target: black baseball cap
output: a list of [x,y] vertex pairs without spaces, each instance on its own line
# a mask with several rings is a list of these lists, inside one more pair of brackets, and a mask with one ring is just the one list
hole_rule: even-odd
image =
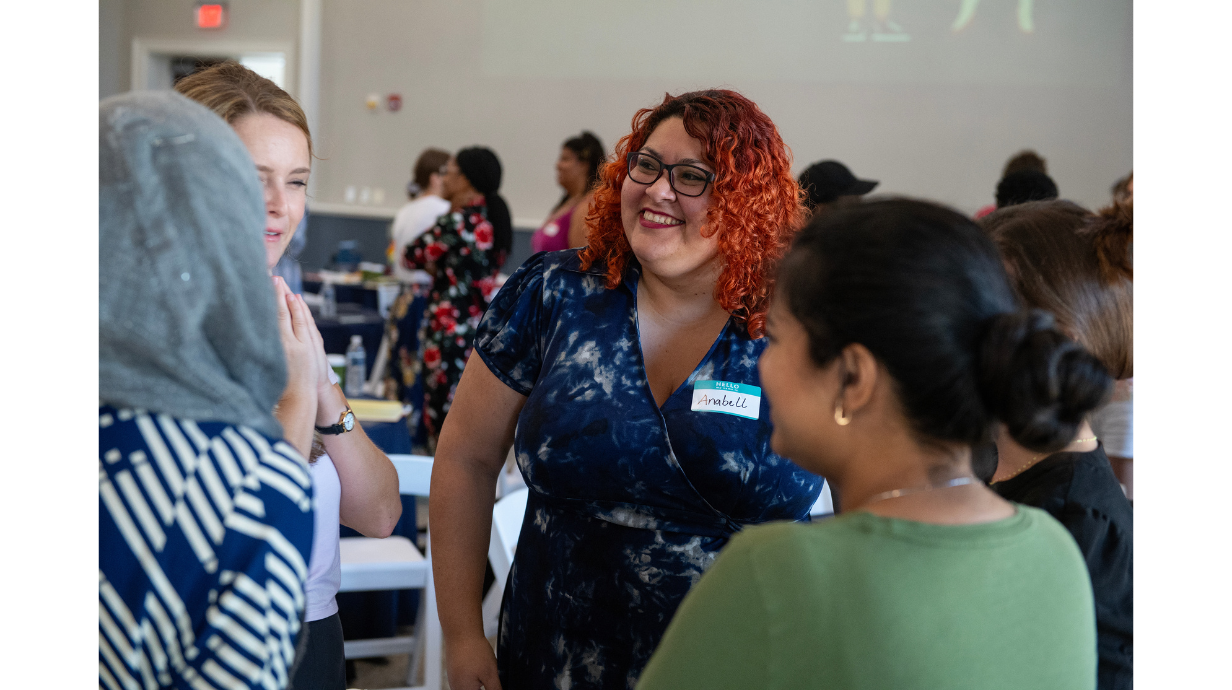
[[829,203],[841,196],[853,195],[858,196],[869,193],[878,185],[879,181],[857,179],[844,164],[834,160],[826,160],[812,164],[798,178],[799,186],[806,191],[809,207],[822,203]]

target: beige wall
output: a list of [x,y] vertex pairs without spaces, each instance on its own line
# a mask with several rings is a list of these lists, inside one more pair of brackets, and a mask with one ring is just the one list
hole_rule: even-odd
[[[797,171],[822,158],[842,159],[859,175],[882,181],[877,191],[929,197],[970,212],[991,201],[1004,160],[1023,147],[1034,147],[1044,155],[1063,195],[1090,206],[1107,202],[1109,185],[1132,167],[1132,17],[1129,2],[1080,3],[1060,14],[1037,9],[1036,35],[1026,37],[1014,27],[1013,3],[985,0],[976,18],[985,34],[949,34],[957,3],[913,3],[895,3],[902,21],[935,34],[938,45],[914,44],[933,59],[889,65],[892,47],[869,45],[863,53],[839,42],[845,2],[632,0],[616,3],[587,0],[325,0],[322,44],[321,161],[316,191],[320,201],[342,203],[345,186],[383,188],[387,206],[396,206],[415,156],[427,145],[451,149],[477,143],[491,146],[506,164],[503,191],[516,218],[540,220],[559,197],[552,168],[562,140],[588,127],[610,148],[628,129],[633,112],[662,98],[663,93],[719,85],[734,88],[753,98],[774,120],[795,154]],[[402,112],[367,111],[363,103],[367,93],[402,93]],[[1032,61],[1016,58],[1044,39],[1058,46]],[[635,51],[629,37],[646,35],[655,47]],[[945,49],[965,44],[976,60]],[[653,31],[654,26],[688,27],[688,31]]]
[[[1108,201],[1110,184],[1132,168],[1132,10],[1129,1],[1036,4],[1036,33],[1024,36],[1013,27],[1015,2],[984,0],[972,29],[950,35],[956,3],[894,3],[895,16],[915,33],[912,44],[851,46],[840,42],[846,2],[690,0],[323,0],[320,117],[315,137],[321,157],[314,171],[317,204],[342,204],[347,185],[384,190],[386,208],[399,206],[414,157],[426,146],[491,145],[505,165],[504,193],[516,218],[538,222],[560,195],[552,169],[561,141],[587,127],[610,148],[625,133],[635,109],[657,102],[663,94],[710,86],[734,87],[752,98],[773,118],[796,156],[796,171],[821,158],[843,159],[859,176],[882,180],[878,191],[937,199],[969,212],[991,201],[1004,159],[1022,147],[1036,148],[1047,160],[1063,196],[1093,207]],[[135,36],[193,36],[190,0],[101,0],[100,39],[121,31],[125,43]],[[225,36],[298,42],[298,3],[293,0],[231,0],[232,23]],[[122,50],[100,47],[100,89],[127,81],[127,43]],[[364,108],[366,94],[402,93],[404,106],[398,113]],[[1059,47],[1029,59],[1020,56],[1049,39]],[[633,54],[635,37],[647,37],[645,46]],[[925,57],[905,60],[907,49]]]
[[99,95],[100,99],[129,90],[129,65],[127,4],[127,0],[100,0],[99,7]]
[[[297,45],[299,37],[299,0],[229,0],[230,21],[226,29],[202,31],[194,26],[194,0],[100,0],[100,98],[130,89],[131,51],[133,38],[156,40],[255,42],[276,42]],[[290,61],[298,59],[295,54],[287,56]],[[293,81],[290,85],[293,91],[296,85]]]

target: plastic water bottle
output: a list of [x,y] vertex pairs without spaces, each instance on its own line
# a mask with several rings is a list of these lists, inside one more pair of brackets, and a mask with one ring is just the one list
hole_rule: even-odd
[[345,394],[348,398],[361,396],[363,392],[363,385],[365,381],[366,357],[361,335],[352,335],[350,343],[346,353],[347,365],[345,381]]
[[335,318],[337,314],[337,306],[335,290],[331,282],[325,281],[320,291],[320,295],[322,299],[321,312],[321,317],[331,318]]

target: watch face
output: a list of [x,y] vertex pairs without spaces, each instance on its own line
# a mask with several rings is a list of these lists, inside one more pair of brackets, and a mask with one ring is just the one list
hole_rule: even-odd
[[351,431],[354,426],[355,420],[354,416],[352,412],[348,411],[343,419],[342,423],[346,431]]

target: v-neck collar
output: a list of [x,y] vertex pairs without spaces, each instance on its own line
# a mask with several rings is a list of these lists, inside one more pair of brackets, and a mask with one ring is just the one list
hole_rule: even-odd
[[640,267],[633,258],[630,265],[637,270],[626,270],[625,279],[623,284],[630,294],[637,357],[642,371],[643,388],[651,403],[658,410],[665,434],[667,429],[663,411],[672,399],[692,385],[703,368],[712,357],[719,344],[725,340],[732,325],[732,317],[730,313],[722,328],[706,352],[683,382],[667,396],[661,406],[656,404],[653,392],[650,387],[649,376],[641,343],[639,315],[637,296],[637,288],[640,277]]
[[[655,404],[653,392],[650,388],[644,355],[641,345],[637,300],[638,286],[642,271],[639,261],[633,256],[629,256],[620,287],[629,295],[633,319],[634,333],[638,361],[643,375],[643,391],[651,403],[658,411],[666,434],[666,422],[662,414],[663,409],[676,396],[695,382],[700,372],[711,359],[719,344],[729,337],[729,330],[736,327],[730,314],[710,347],[685,380],[666,398],[661,406]],[[587,269],[581,269],[580,249],[575,249],[572,256],[568,257],[561,266],[565,270],[586,275],[605,276],[607,271],[602,263],[596,262]]]

